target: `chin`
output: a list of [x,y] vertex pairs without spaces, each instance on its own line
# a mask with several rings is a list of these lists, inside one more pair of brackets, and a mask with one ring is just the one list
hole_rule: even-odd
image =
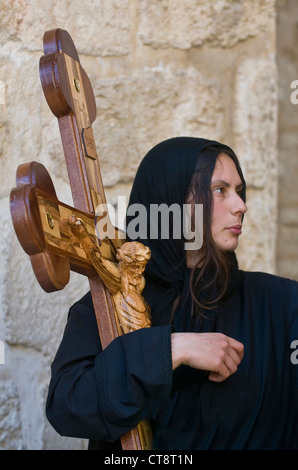
[[234,246],[231,246],[225,251],[232,252],[236,250],[238,246],[238,242],[236,243],[232,245]]
[[232,252],[236,250],[238,246],[238,242],[233,242],[235,243],[228,243],[220,245],[219,246],[220,250],[224,252]]

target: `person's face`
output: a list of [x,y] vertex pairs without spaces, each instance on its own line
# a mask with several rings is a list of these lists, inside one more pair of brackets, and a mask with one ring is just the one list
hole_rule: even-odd
[[213,197],[213,209],[211,227],[211,231],[212,237],[217,247],[223,251],[234,251],[238,245],[238,240],[241,233],[242,223],[242,216],[247,211],[247,207],[240,195],[243,185],[234,162],[227,154],[220,154],[216,162],[211,181],[211,189]]
[[138,285],[141,283],[142,279],[142,275],[144,271],[145,267],[145,264],[140,262],[133,262],[135,263],[131,263],[131,265],[126,265],[125,270],[125,272],[127,276],[129,284],[134,285]]

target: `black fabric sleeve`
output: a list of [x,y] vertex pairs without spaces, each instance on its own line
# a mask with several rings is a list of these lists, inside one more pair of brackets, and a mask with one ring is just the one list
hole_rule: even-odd
[[46,410],[47,418],[60,435],[113,442],[134,427],[143,417],[150,418],[150,410],[157,407],[159,400],[165,398],[170,393],[172,380],[171,341],[171,326],[162,326],[142,329],[117,338],[102,352],[90,294],[88,294],[71,308],[62,341],[52,364],[52,375],[49,388]]

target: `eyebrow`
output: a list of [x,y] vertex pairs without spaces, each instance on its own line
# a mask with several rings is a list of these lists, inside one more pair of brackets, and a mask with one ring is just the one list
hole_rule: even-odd
[[[227,188],[230,188],[231,186],[231,184],[222,179],[218,179],[218,180],[211,181],[211,186],[216,186],[217,184],[221,184],[223,186]],[[236,189],[240,190],[243,189],[243,182],[242,182],[236,186]]]

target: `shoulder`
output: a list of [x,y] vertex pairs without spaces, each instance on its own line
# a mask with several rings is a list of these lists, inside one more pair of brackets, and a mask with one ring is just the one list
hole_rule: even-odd
[[257,272],[242,272],[241,292],[244,312],[245,310],[253,317],[256,322],[261,322],[260,329],[265,319],[270,318],[269,323],[266,323],[268,329],[280,328],[280,330],[288,331],[292,335],[297,335],[298,317],[298,282],[294,280],[267,273]]
[[79,310],[88,310],[94,312],[94,308],[92,300],[91,292],[89,291],[80,299],[71,306],[70,311],[74,310],[78,311]]
[[89,325],[90,328],[94,328],[96,324],[96,318],[93,304],[92,299],[91,292],[89,291],[80,299],[71,306],[68,313],[67,325],[77,325],[78,328]]
[[282,277],[275,274],[257,271],[241,271],[240,269],[240,274],[246,279],[252,282],[257,281],[255,282],[276,283],[282,283],[282,284],[286,283],[294,285],[298,285],[297,281],[290,278]]
[[298,282],[295,280],[268,273],[260,272],[240,271],[240,275],[244,286],[249,287],[256,289],[261,287],[280,294],[282,292],[288,294],[291,292],[298,294]]
[[94,350],[98,352],[100,348],[99,343],[100,343],[99,339],[97,323],[92,300],[91,293],[89,292],[71,306],[69,310],[64,336],[69,338],[72,343],[76,344],[81,343],[83,348],[86,342],[86,347],[93,345],[94,346]]

